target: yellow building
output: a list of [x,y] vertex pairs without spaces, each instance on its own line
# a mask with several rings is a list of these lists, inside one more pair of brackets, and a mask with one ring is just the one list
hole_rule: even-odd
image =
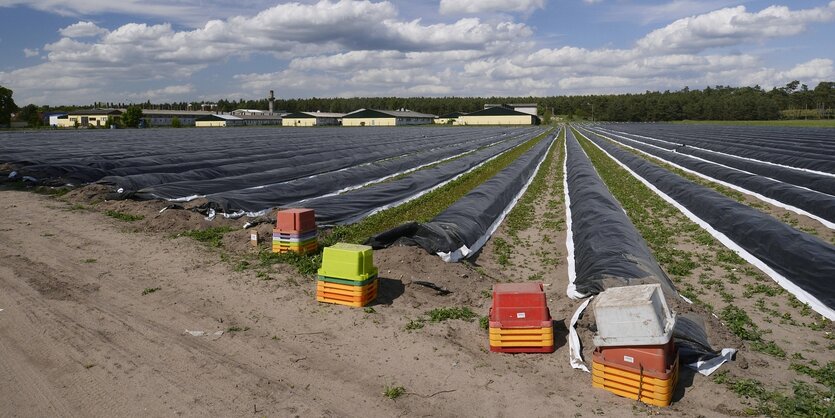
[[497,106],[488,108],[458,117],[455,123],[457,125],[538,125],[540,121],[537,116],[521,112],[502,106]]
[[343,126],[397,126],[427,124],[432,124],[436,116],[407,110],[390,111],[386,110],[361,109],[345,115],[342,119]]
[[69,112],[66,119],[57,119],[58,127],[107,127],[107,122],[109,118],[118,119],[121,117],[122,111],[115,109],[83,109],[85,110],[80,110]]
[[282,126],[289,127],[332,126],[340,124],[342,119],[345,115],[341,113],[309,112],[296,112],[282,116]]
[[455,123],[458,117],[459,117],[465,114],[457,111],[452,113],[448,114],[437,117],[434,121],[435,124],[442,124],[446,125]]

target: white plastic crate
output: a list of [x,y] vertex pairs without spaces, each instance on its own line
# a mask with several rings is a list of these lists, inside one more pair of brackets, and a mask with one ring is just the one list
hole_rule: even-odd
[[670,341],[675,321],[675,317],[668,309],[660,284],[650,284],[611,288],[599,294],[593,306],[597,327],[597,334],[592,338],[596,346],[662,345]]

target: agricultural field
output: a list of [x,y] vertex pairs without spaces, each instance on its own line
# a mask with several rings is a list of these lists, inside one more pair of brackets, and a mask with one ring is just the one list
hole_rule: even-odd
[[[823,416],[835,414],[835,328],[829,318],[833,303],[835,139],[828,129],[649,124],[592,124],[549,128],[237,129],[12,133],[0,135],[0,173],[3,177],[0,268],[0,386],[5,411],[20,415],[77,415],[378,416],[745,416]],[[594,319],[585,314],[572,328],[571,319],[586,298],[608,285],[594,280],[599,271],[615,271],[624,283],[662,282],[671,308],[701,324],[712,349],[737,348],[736,358],[708,377],[683,367],[670,408],[651,407],[592,387],[590,375],[569,365],[571,329],[578,333],[584,361],[590,365]],[[316,208],[322,246],[339,241],[358,242],[412,221],[429,231],[439,224],[454,232],[446,249],[395,245],[373,251],[381,274],[378,300],[362,309],[315,302],[315,271],[321,263],[321,252],[306,256],[270,253],[269,243],[276,206]],[[502,354],[489,352],[486,323],[494,283],[543,282],[555,328],[554,354]],[[461,254],[460,248],[473,249],[459,263],[447,263],[433,253]],[[249,245],[252,231],[263,239],[257,248]],[[648,268],[637,271],[626,259]]]

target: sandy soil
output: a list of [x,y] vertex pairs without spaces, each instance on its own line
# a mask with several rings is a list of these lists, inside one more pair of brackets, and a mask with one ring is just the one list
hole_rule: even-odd
[[[81,189],[59,199],[25,192],[0,191],[0,323],[0,416],[479,416],[718,416],[738,414],[747,403],[710,379],[684,370],[672,407],[653,408],[591,387],[590,375],[569,368],[566,324],[579,303],[565,297],[566,277],[562,197],[553,191],[536,203],[538,225],[511,238],[503,226],[496,236],[514,244],[509,263],[499,264],[491,241],[472,264],[447,264],[417,248],[399,247],[374,252],[381,279],[380,298],[367,310],[317,303],[314,299],[314,279],[286,266],[273,267],[266,281],[252,270],[237,271],[228,255],[248,252],[249,231],[227,233],[223,249],[213,249],[175,233],[209,225],[200,215],[186,211],[160,211],[166,204],[158,202],[101,201],[101,189]],[[489,292],[493,283],[532,279],[545,282],[557,334],[557,352],[546,355],[489,353],[486,333],[476,321],[451,320],[408,331],[405,326],[435,307],[468,307],[485,316],[491,303]],[[788,362],[743,349],[737,361],[725,367],[735,375],[753,374],[764,381],[786,373]],[[716,348],[737,342],[704,311]],[[774,323],[775,337],[803,339],[803,330]],[[139,222],[123,222],[104,215],[110,209],[146,216]],[[385,387],[404,386],[406,393],[395,400],[383,396]],[[427,280],[452,291],[446,296],[414,283]],[[824,362],[828,353],[805,354]],[[259,234],[268,236],[270,225],[260,225]],[[706,291],[705,300],[714,301],[720,297]],[[202,331],[205,335],[195,336],[185,331]],[[143,296],[144,289],[160,289]]]

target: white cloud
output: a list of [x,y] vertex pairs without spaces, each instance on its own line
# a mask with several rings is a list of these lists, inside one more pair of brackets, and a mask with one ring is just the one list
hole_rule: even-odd
[[604,0],[583,0],[584,3],[589,4],[595,4],[600,3]]
[[[680,20],[645,35],[631,48],[561,46],[557,48],[537,48],[533,29],[507,15],[443,20],[431,23],[401,18],[392,2],[322,0],[314,2],[277,4],[253,15],[210,20],[193,29],[181,30],[174,24],[132,23],[105,29],[85,20],[59,30],[62,37],[31,52],[46,56],[40,64],[0,73],[0,83],[13,89],[22,102],[61,104],[107,101],[119,102],[261,97],[272,88],[282,97],[472,95],[540,95],[633,92],[713,85],[761,85],[767,88],[799,78],[810,85],[833,78],[833,60],[825,56],[800,64],[768,65],[762,61],[768,49],[741,53],[712,48],[793,35],[807,29],[808,24],[835,20],[835,1],[828,6],[796,11],[774,6],[754,13],[741,8],[724,9]],[[255,59],[268,63],[275,56],[275,70],[261,73],[244,70],[229,79],[218,77],[207,92],[199,77],[213,66],[224,63],[242,64]],[[171,5],[196,4],[197,0],[174,0]]]
[[90,37],[101,35],[108,33],[108,30],[97,26],[95,23],[87,21],[80,21],[76,23],[59,30],[59,32],[62,36],[71,38]]
[[154,102],[175,101],[180,100],[180,101],[190,99],[189,95],[195,91],[194,85],[189,84],[183,85],[173,85],[158,89],[147,90],[147,91],[136,93],[124,93],[124,97],[137,101],[141,101],[150,100]]
[[697,16],[680,19],[660,29],[654,30],[637,42],[638,47],[654,51],[682,51],[697,52],[716,47],[724,47],[773,38],[791,36],[805,31],[807,24],[817,22],[828,22],[835,19],[835,0],[826,6],[809,9],[792,10],[784,6],[772,6],[755,13],[749,13],[744,6],[722,9]]
[[545,0],[441,0],[439,9],[441,14],[476,14],[494,12],[499,12],[506,13],[510,12],[529,13],[537,9],[545,9]]
[[25,48],[23,49],[24,55],[24,56],[28,58],[40,56],[40,52],[38,48],[33,49]]

